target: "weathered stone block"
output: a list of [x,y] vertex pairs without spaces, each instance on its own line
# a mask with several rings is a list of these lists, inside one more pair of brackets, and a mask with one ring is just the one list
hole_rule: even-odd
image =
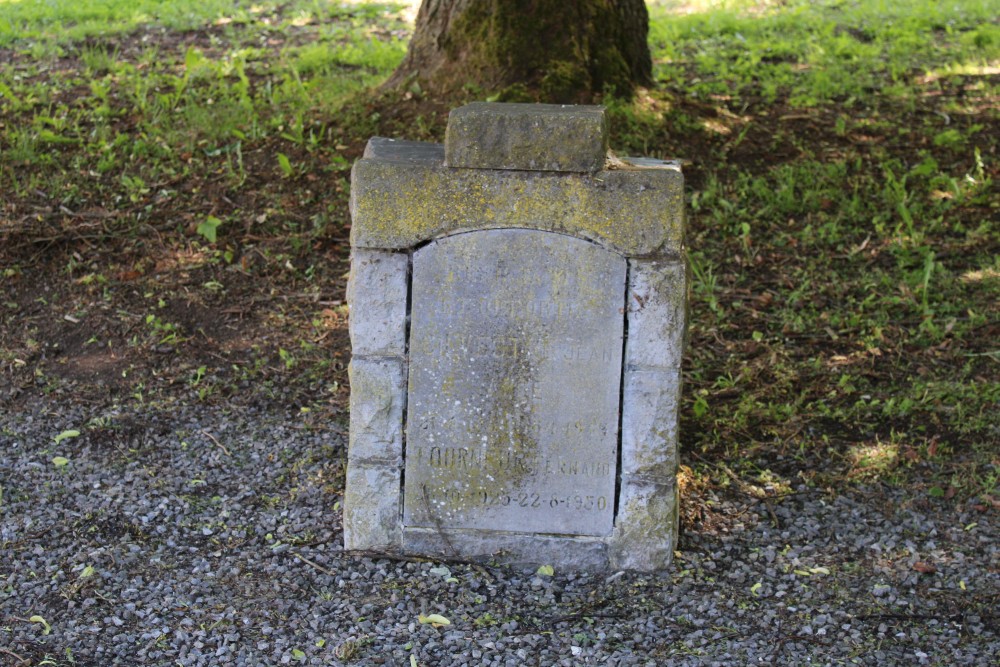
[[414,253],[404,524],[583,535],[607,535],[612,528],[614,500],[626,261],[621,257],[588,242],[561,235],[527,230],[495,230],[458,235],[431,243]]
[[449,116],[445,145],[446,164],[450,167],[509,170],[533,170],[592,173],[604,169],[607,151],[607,124],[604,107],[542,104],[512,104],[476,102],[452,111]]
[[350,309],[349,326],[353,356],[404,356],[406,347],[405,328],[407,313],[406,301],[409,265],[409,256],[404,253],[359,249],[353,249],[350,275],[347,291],[347,298]]
[[401,480],[400,467],[379,465],[372,466],[350,461],[347,472],[343,506],[343,522],[345,549],[354,550],[398,551],[401,543],[400,508],[400,494]]
[[609,560],[612,568],[646,571],[660,570],[669,566],[676,546],[678,523],[677,486],[673,480],[663,484],[658,484],[623,476],[619,496],[619,511],[613,536],[609,543]]
[[447,559],[459,557],[486,562],[513,565],[552,565],[560,569],[594,571],[608,569],[608,548],[605,539],[597,538],[472,530],[405,527],[403,531],[403,550],[408,553],[420,553]]
[[424,163],[434,165],[438,165],[444,163],[444,146],[441,144],[380,137],[372,137],[367,143],[362,158],[371,158],[391,160],[400,164]]
[[627,310],[629,326],[629,336],[626,345],[626,366],[644,369],[680,369],[687,327],[687,261],[630,260],[630,266]]
[[682,175],[678,164],[655,160],[607,157],[602,113],[596,110],[476,104],[452,114],[446,146],[373,138],[352,171],[351,384],[351,431],[344,511],[346,547],[589,570],[616,568],[655,571],[670,564],[677,535],[677,439],[688,278],[683,243]]
[[657,371],[642,371],[626,369],[623,385],[622,404],[622,431],[621,454],[622,474],[658,480],[673,479],[677,469],[677,442],[681,378],[680,369]]
[[450,169],[441,162],[439,150],[423,144],[380,141],[369,153],[379,157],[366,157],[355,163],[352,173],[351,204],[352,219],[351,238],[352,248],[406,249],[432,239],[463,231],[504,228],[522,228],[557,232],[594,241],[627,257],[679,256],[683,243],[683,178],[678,166],[665,163],[660,167],[611,170],[590,174],[472,169]]
[[405,390],[406,380],[404,362],[400,359],[373,359],[355,358],[350,363],[349,376],[351,386],[350,413],[349,462],[379,462],[401,466],[403,449],[403,415],[406,398]]

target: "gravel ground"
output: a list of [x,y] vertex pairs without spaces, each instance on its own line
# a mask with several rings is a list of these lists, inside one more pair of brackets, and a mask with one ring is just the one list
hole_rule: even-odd
[[[346,436],[339,428],[312,428],[300,416],[182,407],[165,414],[127,412],[96,414],[54,404],[31,414],[0,414],[0,664],[17,665],[485,665],[997,665],[999,653],[1000,558],[995,511],[976,504],[908,497],[905,491],[868,489],[835,496],[804,487],[782,499],[760,504],[750,498],[714,499],[712,524],[687,529],[674,570],[657,576],[631,574],[538,576],[535,572],[467,564],[394,560],[343,553],[339,525]],[[417,616],[436,613],[452,621],[445,627],[421,624]],[[67,429],[82,434],[54,442]]]

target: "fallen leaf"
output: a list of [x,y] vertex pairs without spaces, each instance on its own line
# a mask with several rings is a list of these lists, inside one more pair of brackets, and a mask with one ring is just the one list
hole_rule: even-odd
[[554,570],[553,566],[549,565],[542,565],[537,570],[536,574],[540,576],[554,576]]
[[450,620],[443,616],[438,614],[431,614],[426,616],[422,615],[418,615],[418,621],[422,624],[430,624],[434,627],[439,627],[446,626],[451,624]]
[[932,439],[927,448],[927,454],[928,458],[932,458],[936,456],[938,445],[938,439],[934,438],[936,439]]
[[29,622],[41,624],[43,628],[42,633],[44,635],[49,635],[51,631],[51,627],[47,621],[42,617],[38,615],[34,615],[29,618]]
[[935,565],[931,563],[921,561],[917,561],[912,567],[916,571],[925,574],[932,574],[937,572],[937,569]]

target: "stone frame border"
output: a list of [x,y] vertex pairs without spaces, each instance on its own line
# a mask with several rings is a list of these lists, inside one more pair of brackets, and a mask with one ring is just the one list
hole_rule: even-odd
[[[587,570],[624,569],[651,571],[666,568],[671,562],[678,531],[677,447],[682,355],[686,336],[688,267],[682,243],[683,206],[678,195],[683,181],[677,164],[652,160],[624,161],[625,170],[582,174],[559,174],[549,189],[608,191],[603,178],[614,173],[626,198],[652,187],[661,208],[655,216],[663,230],[645,219],[615,210],[613,216],[627,221],[602,235],[585,220],[569,230],[543,218],[531,224],[514,215],[484,217],[481,223],[458,219],[415,230],[407,213],[383,205],[416,182],[425,184],[419,201],[408,203],[423,213],[453,174],[462,187],[469,187],[469,179],[520,179],[530,188],[538,172],[445,167],[440,146],[374,138],[352,174],[352,254],[348,296],[352,348],[349,451],[344,506],[344,542],[347,550],[418,554],[448,558],[482,558],[505,562],[565,565]],[[405,527],[402,523],[404,446],[408,373],[409,297],[413,251],[427,242],[457,233],[500,228],[527,228],[584,238],[626,258],[628,267],[624,309],[626,339],[623,362],[614,528],[608,537],[589,537],[459,529]],[[496,208],[495,203],[479,201],[478,214]],[[641,186],[628,193],[628,175],[634,175]],[[640,214],[647,215],[651,204],[639,201]]]

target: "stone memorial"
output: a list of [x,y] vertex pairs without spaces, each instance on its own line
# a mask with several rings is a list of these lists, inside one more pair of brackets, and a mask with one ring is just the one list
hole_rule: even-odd
[[349,452],[344,508],[344,536],[346,549],[535,564],[586,570],[618,569],[655,570],[669,566],[677,537],[677,433],[688,282],[683,240],[683,178],[678,164],[650,159],[608,158],[606,118],[602,107],[473,103],[451,112],[444,145],[374,138],[351,172],[352,260],[348,294],[352,348]]

